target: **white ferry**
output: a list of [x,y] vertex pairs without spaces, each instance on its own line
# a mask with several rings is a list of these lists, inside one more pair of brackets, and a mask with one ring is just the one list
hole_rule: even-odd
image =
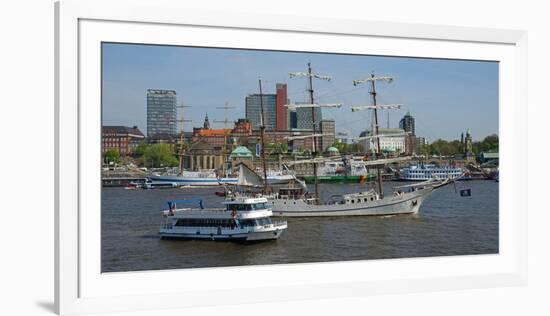
[[[164,183],[173,184],[176,186],[210,186],[231,185],[235,185],[237,182],[237,177],[219,177],[214,170],[204,170],[202,171],[183,171],[179,174],[166,174],[162,175],[157,173],[150,174],[149,177],[152,181],[159,183]],[[272,185],[279,184],[287,184],[295,178],[293,174],[284,170],[280,171],[271,170],[267,172],[268,184]]]
[[[189,239],[243,241],[276,240],[287,227],[287,221],[271,221],[272,211],[267,205],[267,199],[263,197],[250,197],[232,196],[224,201],[225,208],[211,209],[204,208],[201,200],[176,200],[167,202],[167,209],[161,211],[161,218],[160,234],[161,238]],[[198,207],[184,207],[178,208],[178,205],[185,205],[191,203],[198,203]]]
[[438,167],[432,164],[420,164],[418,165],[413,165],[407,168],[403,168],[399,178],[400,180],[411,181],[424,181],[432,179],[441,179],[439,180],[448,179],[453,180],[461,177],[464,175],[464,171],[462,168],[452,167],[448,166]]

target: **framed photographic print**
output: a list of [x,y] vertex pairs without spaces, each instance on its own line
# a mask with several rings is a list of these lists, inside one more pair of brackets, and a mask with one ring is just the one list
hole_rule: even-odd
[[526,33],[517,31],[273,16],[251,16],[228,12],[190,10],[177,2],[119,1],[112,3],[64,1],[56,3],[56,171],[56,306],[59,314],[165,308],[362,295],[524,284],[526,277],[526,178],[515,166],[525,163],[526,114],[522,108],[526,95]]

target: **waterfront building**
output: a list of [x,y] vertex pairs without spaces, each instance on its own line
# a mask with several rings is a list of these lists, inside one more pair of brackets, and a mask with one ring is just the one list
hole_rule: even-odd
[[220,150],[215,148],[210,144],[206,142],[202,141],[197,141],[199,142],[192,143],[189,148],[186,152],[183,161],[183,167],[188,170],[196,171],[201,170],[211,170],[215,169],[217,170],[222,169],[223,164],[225,160],[223,152]]
[[322,151],[324,151],[328,149],[335,141],[336,140],[335,135],[335,120],[333,119],[325,119],[321,121],[321,130],[322,134],[324,134],[321,138],[321,147]]
[[277,129],[277,94],[262,94],[261,99],[259,94],[250,94],[245,97],[245,114],[246,118],[251,124],[253,130],[260,130],[261,106],[261,101],[263,102],[264,116],[265,120],[264,124],[267,131],[271,131]]
[[114,150],[118,151],[121,155],[125,155],[133,153],[138,145],[145,140],[145,136],[143,134],[138,128],[137,126],[130,127],[122,126],[102,126],[102,154],[109,150]]
[[223,149],[225,144],[226,151],[233,143],[242,144],[247,142],[247,138],[252,135],[252,124],[246,119],[239,119],[235,122],[233,128],[223,129],[211,129],[207,114],[202,127],[197,127],[193,128],[193,135],[191,139],[192,142],[197,142],[202,141],[211,145],[216,149]]
[[177,103],[176,94],[174,90],[147,89],[147,134],[149,138],[154,135],[163,133],[173,135],[177,135],[177,112],[176,107]]
[[[379,128],[379,135],[387,135],[385,136],[379,137],[380,141],[380,151],[385,152],[404,153],[406,148],[406,143],[403,129],[397,128]],[[376,151],[376,141],[374,138],[372,139],[361,140],[360,143],[367,152],[372,152]],[[368,130],[361,133],[359,137],[372,136],[372,131]]]

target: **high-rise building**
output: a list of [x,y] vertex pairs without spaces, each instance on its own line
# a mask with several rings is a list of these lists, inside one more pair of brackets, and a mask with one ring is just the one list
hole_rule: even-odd
[[406,132],[413,136],[416,135],[415,132],[415,119],[410,114],[410,112],[406,112],[408,113],[400,120],[399,124],[399,128],[403,129]]
[[260,94],[251,94],[245,97],[245,111],[246,119],[250,121],[253,130],[260,130],[261,104],[260,100],[262,100],[263,104],[264,116],[265,120],[264,124],[266,128],[266,130],[271,131],[277,129],[277,94],[263,94],[260,98]]
[[[312,108],[306,108],[296,108],[297,129],[302,130],[313,130],[313,114]],[[318,132],[321,130],[322,112],[321,108],[317,107],[318,108],[313,108],[315,112],[316,131]]]
[[289,129],[288,127],[289,121],[288,110],[285,105],[288,104],[287,88],[287,84],[276,83],[276,104],[277,122],[276,129],[279,131],[285,131]]
[[297,127],[297,115],[296,110],[290,110],[289,112],[288,110],[289,118],[289,130],[296,129]]
[[148,138],[157,134],[177,135],[177,113],[176,108],[177,102],[175,90],[169,90],[147,89],[147,132]]

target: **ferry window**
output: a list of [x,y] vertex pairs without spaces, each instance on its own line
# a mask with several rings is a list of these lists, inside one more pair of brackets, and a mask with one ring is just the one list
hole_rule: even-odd
[[245,211],[247,211],[252,210],[252,206],[249,204],[239,204],[238,206],[238,210]]
[[265,203],[256,203],[258,204],[254,204],[253,207],[256,210],[262,210],[266,208]]

